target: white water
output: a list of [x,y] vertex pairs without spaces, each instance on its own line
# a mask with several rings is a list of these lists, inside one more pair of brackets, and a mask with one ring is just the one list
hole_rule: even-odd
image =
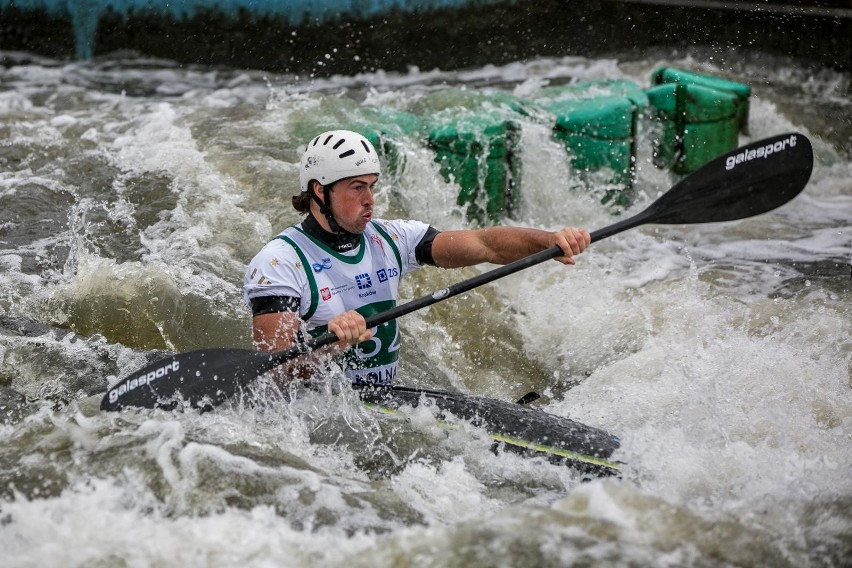
[[[2,435],[0,530],[3,565],[420,566],[843,566],[852,552],[852,280],[852,173],[848,74],[810,73],[785,60],[732,60],[659,54],[648,58],[544,60],[451,73],[413,71],[306,82],[252,72],[177,69],[164,61],[92,65],[23,59],[0,70],[0,316],[24,316],[55,329],[22,333],[0,328],[0,379],[6,415]],[[269,237],[296,218],[288,199],[296,190],[296,149],[314,130],[364,118],[367,109],[426,109],[436,99],[494,87],[526,97],[548,82],[626,78],[644,86],[660,64],[726,75],[753,86],[748,141],[794,129],[814,141],[818,161],[803,195],[774,213],[736,223],[686,227],[643,227],[595,244],[571,269],[551,262],[403,320],[411,385],[457,390],[511,400],[533,389],[548,395],[544,409],[613,432],[623,441],[615,458],[626,463],[623,479],[583,483],[567,468],[489,451],[482,431],[440,429],[424,409],[407,424],[383,420],[351,400],[317,393],[259,408],[225,408],[203,415],[137,411],[101,416],[87,398],[142,365],[151,350],[248,345],[248,315],[240,305],[241,268]],[[569,223],[598,229],[614,219],[594,198],[568,188],[568,160],[540,125],[525,123],[523,209],[514,223],[552,228]],[[441,229],[463,226],[452,186],[441,181],[428,149],[414,139],[405,145],[405,163],[378,196],[380,215],[421,217]],[[476,272],[424,270],[406,281],[403,300],[417,297]],[[648,162],[646,139],[640,165],[638,211],[674,182]],[[824,137],[828,116],[838,124]]]

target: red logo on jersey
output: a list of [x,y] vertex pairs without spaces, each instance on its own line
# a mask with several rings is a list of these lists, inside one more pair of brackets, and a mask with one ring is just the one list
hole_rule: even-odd
[[383,242],[382,238],[378,235],[372,235],[370,238],[381,251],[384,252],[383,243]]
[[330,289],[326,287],[320,290],[322,299],[323,301],[327,301],[331,299],[332,295]]

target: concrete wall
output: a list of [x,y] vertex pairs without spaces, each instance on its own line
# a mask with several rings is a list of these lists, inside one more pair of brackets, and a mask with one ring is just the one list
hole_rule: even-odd
[[166,3],[149,0],[0,0],[0,50],[27,51],[59,58],[91,58],[124,49],[188,63],[217,64],[295,73],[348,74],[378,69],[403,70],[410,66],[447,69],[502,63],[536,56],[599,55],[626,49],[640,49],[656,45],[701,45],[745,46],[798,57],[839,69],[852,70],[852,0],[753,1],[683,0],[175,0]]

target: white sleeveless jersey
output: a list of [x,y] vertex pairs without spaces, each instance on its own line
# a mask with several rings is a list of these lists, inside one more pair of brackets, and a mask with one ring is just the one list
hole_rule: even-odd
[[[415,257],[415,247],[427,232],[429,225],[416,221],[393,221],[375,220],[369,223],[354,250],[340,254],[303,231],[300,224],[286,229],[256,255],[247,268],[244,283],[244,297],[247,304],[254,298],[266,296],[290,296],[300,298],[299,316],[307,322],[308,333],[315,336],[325,332],[327,324],[333,317],[348,310],[356,310],[366,317],[395,307],[400,279],[404,274],[420,268]],[[356,384],[391,384],[396,374],[400,341],[396,320],[373,329],[373,338],[355,346],[345,353],[344,366],[348,377]]]

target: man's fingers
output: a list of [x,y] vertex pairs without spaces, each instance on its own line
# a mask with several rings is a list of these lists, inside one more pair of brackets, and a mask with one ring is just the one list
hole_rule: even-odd
[[591,241],[590,234],[585,229],[571,228],[565,228],[557,233],[557,243],[566,255],[558,260],[566,264],[575,264],[575,260],[571,256],[582,253]]
[[340,341],[346,343],[355,343],[368,340],[372,337],[372,332],[366,327],[366,323],[363,317],[356,312],[352,311],[337,316],[330,321],[328,325],[328,329],[337,336]]
[[573,254],[579,254],[584,251],[590,243],[591,238],[587,230],[579,229],[575,229],[573,228],[568,230],[567,239]]

